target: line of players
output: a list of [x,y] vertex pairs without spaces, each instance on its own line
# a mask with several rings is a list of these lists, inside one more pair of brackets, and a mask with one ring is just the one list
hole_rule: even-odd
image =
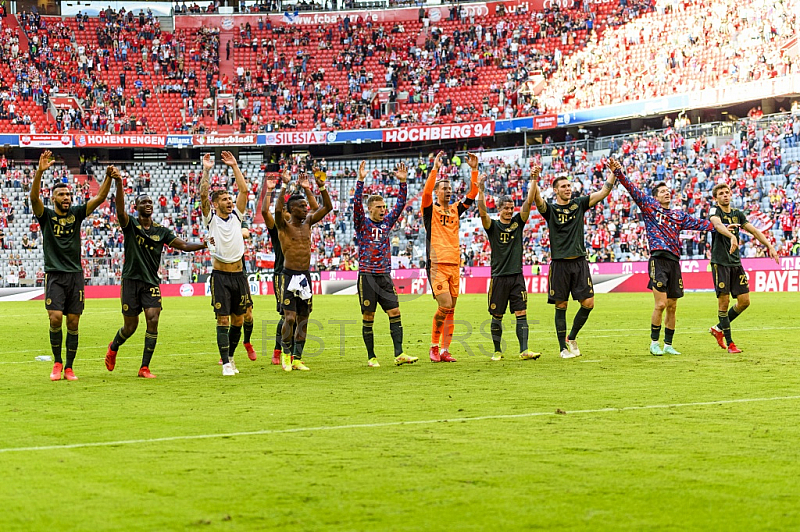
[[[585,213],[605,199],[619,180],[642,212],[650,246],[649,285],[656,303],[651,318],[651,355],[680,354],[672,347],[678,298],[684,295],[679,262],[681,230],[712,231],[711,265],[718,304],[718,323],[709,329],[719,345],[731,353],[741,352],[732,341],[730,323],[749,306],[748,282],[738,252],[738,230],[745,229],[768,248],[770,257],[777,261],[776,251],[740,210],[731,208],[731,188],[721,183],[711,191],[716,202],[708,220],[694,219],[682,210],[670,209],[671,194],[665,183],[657,183],[648,197],[629,180],[616,160],[609,160],[610,177],[599,191],[575,198],[569,178],[560,175],[552,182],[556,201],[543,200],[538,184],[541,168],[533,168],[528,194],[518,214],[510,197],[500,197],[498,219],[489,218],[484,200],[486,175],[479,175],[477,156],[470,154],[466,160],[471,170],[470,188],[464,200],[452,203],[452,183],[438,176],[444,153],[438,153],[422,191],[422,214],[425,227],[428,279],[438,307],[433,317],[429,357],[432,362],[457,362],[449,351],[460,279],[459,219],[477,199],[479,215],[491,246],[491,280],[488,299],[495,362],[502,359],[502,320],[507,308],[515,314],[520,360],[535,360],[541,356],[528,348],[527,297],[522,270],[523,230],[534,204],[548,225],[551,247],[548,303],[555,305],[555,328],[562,359],[581,356],[576,339],[594,307],[594,292],[584,244]],[[114,180],[118,221],[124,235],[124,262],[121,287],[123,324],[108,347],[104,365],[112,372],[118,350],[135,332],[143,311],[147,327],[139,377],[155,378],[149,367],[157,342],[161,300],[158,272],[164,245],[190,253],[210,246],[213,266],[210,284],[223,376],[238,374],[234,354],[244,331],[243,344],[251,361],[257,358],[249,339],[253,329],[252,300],[243,268],[244,238],[242,230],[248,186],[233,154],[222,151],[221,161],[233,171],[238,191],[235,201],[226,189],[210,190],[211,155],[202,157],[201,209],[208,236],[202,243],[188,243],[152,220],[153,200],[147,194],[135,197],[136,218],[127,214],[121,175],[110,165],[97,195],[84,204],[73,206],[70,188],[61,182],[52,187],[53,209],[46,208],[40,197],[41,178],[54,162],[50,151],[42,153],[30,193],[32,208],[42,228],[46,275],[45,304],[50,320],[50,342],[55,361],[50,380],[77,380],[73,368],[78,346],[78,326],[84,305],[80,245],[80,223],[105,201]],[[272,362],[286,371],[309,371],[302,358],[309,317],[313,307],[310,273],[311,227],[332,210],[325,173],[314,167],[314,178],[321,194],[322,206],[317,203],[306,174],[297,177],[297,189],[290,193],[291,173],[284,169],[278,185],[265,176],[261,211],[276,254],[273,287],[280,316]],[[370,367],[380,367],[374,348],[373,321],[379,304],[388,315],[396,365],[414,364],[418,359],[405,353],[398,297],[391,278],[390,232],[406,207],[408,169],[401,163],[394,173],[401,185],[394,208],[388,212],[382,196],[369,195],[365,211],[362,198],[367,171],[361,162],[354,197],[354,226],[359,255],[358,295],[362,314],[362,334]],[[566,313],[570,296],[581,304],[568,335]],[[66,363],[62,357],[62,321],[67,314]],[[664,348],[659,343],[662,320],[665,326]],[[731,294],[737,302],[729,308]]]

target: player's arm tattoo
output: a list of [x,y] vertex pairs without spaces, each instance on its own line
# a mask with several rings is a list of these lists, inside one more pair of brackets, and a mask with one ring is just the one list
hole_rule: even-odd
[[211,204],[209,198],[209,193],[210,185],[209,181],[210,169],[206,168],[203,168],[201,181],[200,184],[201,208],[203,215],[207,217],[209,215],[211,208]]

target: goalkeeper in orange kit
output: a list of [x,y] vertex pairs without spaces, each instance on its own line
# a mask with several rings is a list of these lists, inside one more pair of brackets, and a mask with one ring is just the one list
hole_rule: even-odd
[[478,193],[478,157],[472,154],[468,155],[467,162],[471,169],[471,182],[469,192],[464,200],[455,204],[451,204],[452,186],[449,179],[438,179],[438,172],[442,165],[443,152],[439,152],[436,157],[422,194],[422,212],[426,233],[427,274],[433,294],[439,306],[433,318],[431,347],[429,354],[432,362],[456,362],[449,352],[449,348],[454,330],[454,311],[459,293],[460,279],[460,248],[459,237],[460,217],[473,204]]

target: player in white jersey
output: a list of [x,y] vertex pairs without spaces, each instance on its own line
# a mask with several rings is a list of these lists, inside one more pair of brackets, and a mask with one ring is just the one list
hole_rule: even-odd
[[238,192],[235,203],[229,191],[222,189],[217,189],[210,193],[209,174],[214,165],[209,153],[203,157],[203,172],[200,187],[203,222],[214,245],[212,252],[211,303],[217,318],[217,342],[223,365],[223,375],[228,376],[238,373],[234,360],[234,353],[241,337],[242,327],[247,308],[251,303],[249,285],[243,271],[242,259],[245,249],[242,231],[242,221],[245,215],[248,191],[247,184],[234,156],[230,152],[224,151],[221,154],[222,161],[233,170]]

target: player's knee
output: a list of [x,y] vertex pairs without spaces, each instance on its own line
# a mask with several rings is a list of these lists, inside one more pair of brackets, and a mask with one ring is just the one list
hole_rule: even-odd
[[229,326],[230,324],[230,317],[228,316],[217,316],[217,325],[222,327]]
[[151,317],[146,318],[146,326],[148,331],[150,332],[154,332],[157,330],[159,322],[159,316],[155,316]]
[[502,321],[503,319],[503,315],[500,315],[492,314],[492,317],[497,320]]
[[743,297],[738,300],[736,305],[739,311],[739,312],[743,311],[750,306],[750,301],[749,297]]
[[[396,309],[391,309],[387,311],[387,316],[390,318],[399,317],[401,313],[400,312],[399,308],[394,308]],[[374,317],[374,312],[373,315]]]
[[677,300],[672,299],[674,300],[668,300],[667,303],[667,310],[671,312],[675,312],[677,307]]
[[55,328],[62,328],[63,320],[63,314],[59,313],[51,313],[49,317],[50,327]]
[[362,319],[365,321],[374,321],[375,313],[373,312],[362,313]]
[[78,315],[68,315],[67,318],[67,327],[68,329],[73,331],[77,330],[79,326],[80,316]]
[[667,307],[667,302],[665,301],[656,301],[655,304],[655,310],[661,312],[663,312]]
[[233,315],[231,318],[231,323],[233,326],[240,327],[243,325],[244,319],[244,315]]

